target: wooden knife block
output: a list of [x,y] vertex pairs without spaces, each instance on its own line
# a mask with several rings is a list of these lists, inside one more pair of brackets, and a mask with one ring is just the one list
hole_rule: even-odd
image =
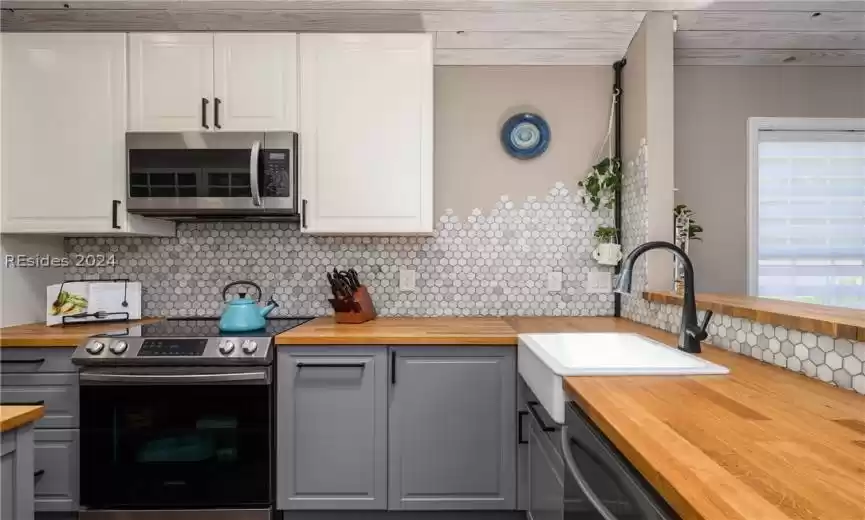
[[353,293],[354,310],[348,311],[343,311],[337,310],[338,305],[335,304],[335,300],[331,299],[330,301],[335,311],[334,315],[336,323],[345,324],[357,324],[366,322],[375,319],[377,315],[372,299],[366,287],[362,285]]

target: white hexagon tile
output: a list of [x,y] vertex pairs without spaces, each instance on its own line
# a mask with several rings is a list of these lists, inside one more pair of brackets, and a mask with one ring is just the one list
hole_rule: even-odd
[[[648,239],[648,197],[647,193],[648,177],[648,149],[647,140],[643,138],[635,158],[624,165],[622,176],[622,250],[625,255],[638,245],[645,243]],[[633,268],[632,283],[632,292],[639,295],[645,288],[647,276],[645,257],[637,259]],[[634,306],[634,298],[622,297],[622,315],[628,317],[635,312]]]
[[[851,389],[865,395],[865,373],[862,368],[865,363],[865,342],[858,342],[757,322],[727,315],[715,314],[708,327],[708,343],[768,363],[797,372],[846,389]],[[630,297],[634,313],[630,319],[677,334],[680,328],[681,306],[647,301],[638,297]]]
[[[583,288],[590,270],[600,268],[590,256],[595,245],[592,232],[600,225],[613,225],[610,211],[593,214],[564,183],[557,183],[545,196],[513,201],[504,195],[487,214],[476,209],[464,220],[449,212],[441,216],[432,237],[314,237],[302,235],[295,223],[179,223],[177,238],[67,238],[66,247],[69,253],[115,253],[118,266],[96,269],[71,268],[69,278],[126,277],[143,283],[143,311],[145,315],[192,316],[217,316],[222,306],[219,293],[227,282],[246,278],[257,282],[282,305],[276,314],[286,316],[314,316],[328,314],[330,293],[324,272],[335,267],[357,269],[363,282],[369,286],[380,315],[428,316],[511,315],[597,316],[613,314],[613,294],[587,294]],[[400,268],[414,269],[418,275],[416,292],[399,291],[398,274]],[[550,270],[563,272],[563,291],[548,292],[545,284]]]

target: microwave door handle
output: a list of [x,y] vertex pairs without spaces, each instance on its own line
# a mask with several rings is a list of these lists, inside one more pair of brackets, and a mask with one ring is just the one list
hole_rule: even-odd
[[566,465],[575,481],[582,492],[604,520],[618,520],[616,516],[608,509],[590,487],[587,480],[579,469],[571,453],[571,449],[568,442],[569,438],[567,426],[562,426],[560,439],[561,439],[562,454]]
[[259,159],[261,151],[261,141],[255,141],[252,145],[251,149],[249,170],[250,180],[250,184],[252,200],[254,205],[260,207],[262,204],[259,188]]

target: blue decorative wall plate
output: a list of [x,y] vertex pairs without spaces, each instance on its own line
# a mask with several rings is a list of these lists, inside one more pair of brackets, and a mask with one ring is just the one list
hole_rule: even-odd
[[551,136],[549,125],[541,116],[529,113],[522,113],[510,117],[504,124],[501,131],[501,143],[509,155],[519,159],[531,159],[544,153],[548,147]]

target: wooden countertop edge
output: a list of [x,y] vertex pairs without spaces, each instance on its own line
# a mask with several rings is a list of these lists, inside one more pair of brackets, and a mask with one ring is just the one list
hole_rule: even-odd
[[[847,315],[856,311],[849,309],[797,302],[779,301],[768,299],[760,299],[759,306],[745,297],[739,302],[735,302],[736,295],[697,294],[697,308],[703,310],[711,310],[716,313],[742,318],[783,327],[856,341],[865,341],[865,318],[852,318]],[[675,293],[646,291],[642,297],[648,301],[682,306],[683,297]],[[767,309],[775,304],[796,309],[795,310]]]
[[86,338],[101,333],[116,331],[159,321],[163,319],[159,317],[150,317],[127,322],[81,324],[64,326],[57,325],[49,326],[44,323],[34,323],[0,328],[0,347],[59,348],[74,348]]
[[0,432],[6,432],[38,420],[44,416],[45,411],[45,407],[40,405],[31,406],[29,405],[0,405]]

